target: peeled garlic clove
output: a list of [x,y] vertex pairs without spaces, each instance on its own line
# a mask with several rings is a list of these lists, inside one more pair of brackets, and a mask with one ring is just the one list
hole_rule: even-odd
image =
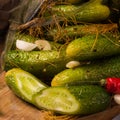
[[49,42],[46,40],[36,40],[35,43],[40,50],[51,50],[51,46]]
[[80,62],[78,61],[71,61],[67,63],[66,66],[68,68],[74,68],[80,65]]
[[120,94],[115,94],[114,97],[114,101],[118,104],[120,104]]
[[37,47],[37,45],[33,43],[31,43],[21,40],[16,40],[16,47],[21,50],[26,51],[31,51]]

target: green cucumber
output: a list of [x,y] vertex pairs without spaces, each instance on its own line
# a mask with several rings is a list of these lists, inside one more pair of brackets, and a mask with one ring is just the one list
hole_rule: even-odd
[[23,40],[24,41],[33,43],[40,38],[34,37],[34,36],[23,33],[21,33],[17,32],[15,35],[15,40],[20,39],[18,40]]
[[33,103],[32,98],[32,96],[43,89],[47,88],[48,86],[45,84],[40,80],[31,74],[21,69],[17,68],[13,68],[6,72],[5,77],[5,79],[7,84],[17,96],[30,103]]
[[106,33],[110,31],[112,31],[116,29],[117,31],[118,27],[117,24],[83,24],[79,25],[70,26],[62,27],[64,26],[48,30],[47,35],[49,38],[51,37],[55,39],[62,40],[60,39],[65,39],[65,41],[67,37],[68,38],[72,40],[77,38],[80,37],[90,34],[94,34],[96,33],[97,35],[98,31],[100,33]]
[[54,112],[62,114],[75,115],[79,114],[80,115],[86,115],[91,114],[105,110],[108,106],[110,102],[110,96],[102,87],[93,85],[90,85],[86,86],[71,86],[64,88],[66,87],[50,87],[45,89],[41,91],[35,95],[33,97],[33,101],[35,101],[35,104],[38,108],[48,110],[54,111]]
[[75,14],[76,18],[76,20],[86,22],[99,22],[105,20],[109,17],[110,13],[110,10],[108,6],[102,4],[103,0],[91,0],[81,6],[76,12]]
[[41,78],[45,78],[49,80],[52,77],[56,74],[65,69],[66,69],[66,63],[70,61],[70,59],[65,56],[65,52],[63,51],[57,51],[49,50],[51,51],[46,50],[40,51],[33,51],[29,52],[19,51],[14,50],[12,51],[13,50],[9,51],[5,54],[4,59],[4,70],[6,70],[6,71],[12,68],[17,67],[29,72],[36,76]]
[[120,35],[119,33],[117,34],[112,35],[108,34],[97,34],[99,35],[95,34],[87,35],[80,38],[76,39],[69,43],[66,49],[66,55],[69,57],[73,58],[77,60],[83,61],[86,60],[90,60],[97,59],[110,56],[120,54],[120,45],[119,38],[120,40]]
[[54,86],[60,86],[73,85],[90,84],[99,84],[100,80],[104,78],[111,77],[120,77],[120,56],[112,56],[114,57],[109,57],[106,59],[95,61],[94,61],[89,64],[83,65],[73,69],[68,69],[64,70],[56,75],[55,76],[52,80],[51,85]]
[[61,16],[61,17],[69,20],[73,20],[76,21],[74,20],[81,22],[99,22],[105,20],[109,17],[110,13],[110,11],[108,7],[108,6],[102,4],[102,0],[91,0],[87,2],[86,2],[83,4],[78,6],[76,5],[56,5],[51,7],[51,12],[57,15],[57,16]]

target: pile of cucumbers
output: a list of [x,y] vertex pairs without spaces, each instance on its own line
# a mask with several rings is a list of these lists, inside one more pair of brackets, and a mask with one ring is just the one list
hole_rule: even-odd
[[[119,19],[115,21],[112,17],[114,13],[118,18],[120,2],[116,0],[116,2],[112,0],[87,0],[83,2],[82,0],[53,0],[52,4],[48,5],[45,12],[44,11],[43,16],[49,24],[41,26],[44,33],[44,35],[40,33],[38,33],[38,36],[32,35],[29,34],[28,30],[25,32],[21,31],[17,31],[14,35],[14,42],[9,51],[6,45],[6,52],[3,57],[4,61],[4,69],[6,72],[5,76],[7,85],[14,91],[14,93],[22,99],[32,104],[38,108],[53,111],[57,113],[63,114],[74,115],[87,115],[102,111],[106,109],[110,106],[111,100],[111,94],[107,92],[104,88],[98,84],[100,80],[109,77],[120,77],[120,46]],[[36,48],[30,51],[19,50],[16,46],[16,40],[22,40],[31,43],[35,43],[35,40],[43,39],[47,40],[51,47],[51,50],[40,50]],[[58,20],[56,25],[56,20]],[[54,21],[55,23],[51,25]]]

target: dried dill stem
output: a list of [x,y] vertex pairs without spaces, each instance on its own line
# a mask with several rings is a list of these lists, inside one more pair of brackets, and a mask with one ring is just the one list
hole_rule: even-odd
[[51,23],[51,25],[47,26],[44,27],[44,31],[42,25],[47,22],[46,21],[39,19],[41,18],[37,18],[25,24],[21,25],[16,29],[21,30],[27,29],[28,30],[30,35],[37,36],[37,37],[39,36],[43,37],[41,36],[46,36],[48,40],[52,40],[56,42],[59,42],[64,41],[65,43],[77,38],[90,34],[97,34],[101,33],[103,34],[109,32],[114,33],[118,31],[118,27],[116,23],[102,24],[86,24],[70,26],[65,27],[65,25],[60,26],[58,21],[56,20],[53,21],[55,22],[54,24],[52,20]]
[[41,24],[46,20],[39,18],[34,18],[34,19],[24,24],[20,25],[15,29],[19,30],[23,30],[28,28],[37,24]]
[[62,39],[66,38],[70,37],[68,38],[72,37],[72,38],[83,36],[89,34],[105,33],[112,31],[117,31],[118,27],[116,23],[113,23],[109,24],[93,24],[77,25],[73,26],[61,27],[53,29],[50,29],[47,34],[47,36],[51,37],[55,39],[59,39],[57,38]]

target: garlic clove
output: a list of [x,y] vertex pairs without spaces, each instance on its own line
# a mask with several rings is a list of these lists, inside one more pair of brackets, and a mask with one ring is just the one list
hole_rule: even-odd
[[68,68],[74,68],[80,65],[80,62],[78,61],[71,61],[67,63],[66,66]]
[[115,94],[113,98],[114,98],[114,101],[118,104],[120,104],[120,94]]
[[16,47],[20,50],[27,51],[31,51],[37,47],[37,45],[33,43],[28,42],[21,40],[16,40]]
[[51,50],[51,46],[49,42],[46,40],[36,40],[35,43],[40,50]]

